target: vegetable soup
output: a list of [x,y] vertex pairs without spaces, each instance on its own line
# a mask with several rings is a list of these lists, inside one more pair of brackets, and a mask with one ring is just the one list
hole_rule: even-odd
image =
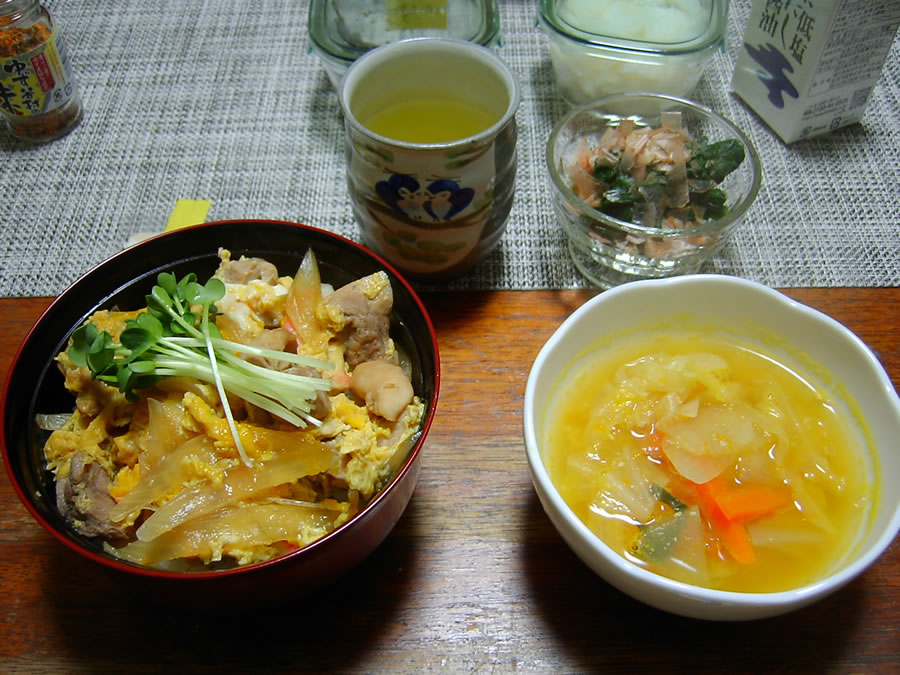
[[822,578],[855,547],[867,526],[874,495],[867,455],[861,451],[834,404],[802,375],[760,351],[714,335],[683,332],[631,338],[589,355],[562,381],[546,416],[544,460],[551,478],[569,507],[596,535],[623,557],[653,572],[694,585],[740,592],[774,592],[800,587]]

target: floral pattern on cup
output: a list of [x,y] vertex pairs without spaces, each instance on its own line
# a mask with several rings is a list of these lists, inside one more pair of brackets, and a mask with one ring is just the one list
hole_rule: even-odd
[[367,223],[364,232],[367,239],[393,263],[405,271],[417,274],[431,274],[454,268],[475,254],[486,226],[495,214],[494,188],[497,175],[492,142],[471,142],[462,147],[450,148],[438,153],[395,148],[362,137],[354,130],[349,130],[351,144],[349,180],[351,201],[362,222]]
[[398,213],[418,222],[448,222],[472,203],[475,192],[471,187],[461,187],[456,181],[448,179],[434,180],[424,187],[412,176],[405,174],[394,174],[389,179],[380,181],[375,186],[375,191],[386,205]]

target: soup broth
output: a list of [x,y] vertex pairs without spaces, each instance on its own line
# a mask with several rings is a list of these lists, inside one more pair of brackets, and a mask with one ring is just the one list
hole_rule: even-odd
[[545,466],[562,497],[584,523],[621,556],[653,572],[691,584],[730,591],[773,592],[799,587],[819,580],[853,549],[867,526],[874,487],[869,479],[867,453],[852,438],[835,406],[804,377],[762,353],[714,335],[682,334],[658,335],[621,342],[584,360],[562,383],[549,410],[545,427]]

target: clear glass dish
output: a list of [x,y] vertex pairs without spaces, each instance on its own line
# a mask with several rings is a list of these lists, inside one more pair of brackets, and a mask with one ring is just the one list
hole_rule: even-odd
[[724,48],[729,0],[541,0],[537,23],[547,36],[550,56],[559,94],[571,105],[578,105],[605,96],[626,91],[650,91],[679,96],[688,96],[697,85],[705,67],[716,51]]
[[413,37],[451,37],[490,47],[499,42],[499,13],[497,0],[310,0],[308,27],[311,50],[318,54],[333,85],[337,87],[344,73],[357,58],[371,49],[386,43]]
[[[697,273],[707,261],[719,253],[744,220],[759,191],[762,175],[758,153],[747,136],[731,122],[710,109],[688,100],[651,93],[636,92],[612,96],[575,108],[554,127],[546,147],[546,160],[553,207],[559,223],[567,236],[570,255],[576,267],[593,284],[602,288],[610,288],[630,281]],[[591,206],[576,195],[568,174],[574,154],[582,147],[601,145],[604,133],[626,122],[638,128],[661,126],[664,114],[679,112],[681,123],[692,139],[704,139],[711,143],[733,138],[743,148],[743,161],[717,185],[725,194],[725,214],[715,219],[676,228],[665,225],[653,226],[621,220]]]

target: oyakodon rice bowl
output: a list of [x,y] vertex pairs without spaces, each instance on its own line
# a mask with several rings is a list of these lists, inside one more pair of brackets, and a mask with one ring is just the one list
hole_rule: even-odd
[[[438,382],[438,354],[429,320],[413,291],[387,264],[352,242],[311,228],[267,221],[232,221],[164,235],[119,254],[77,282],[47,310],[25,342],[11,372],[4,398],[4,457],[20,496],[39,521],[67,545],[107,566],[154,578],[219,578],[303,574],[303,590],[311,590],[357,563],[379,544],[402,513],[414,487],[420,449],[434,413]],[[23,379],[39,382],[34,398],[22,402]],[[52,329],[62,324],[75,328],[64,337]],[[10,420],[37,420],[28,430]],[[145,262],[137,279],[131,277],[139,258]],[[168,258],[174,249],[182,254],[176,262]]]

